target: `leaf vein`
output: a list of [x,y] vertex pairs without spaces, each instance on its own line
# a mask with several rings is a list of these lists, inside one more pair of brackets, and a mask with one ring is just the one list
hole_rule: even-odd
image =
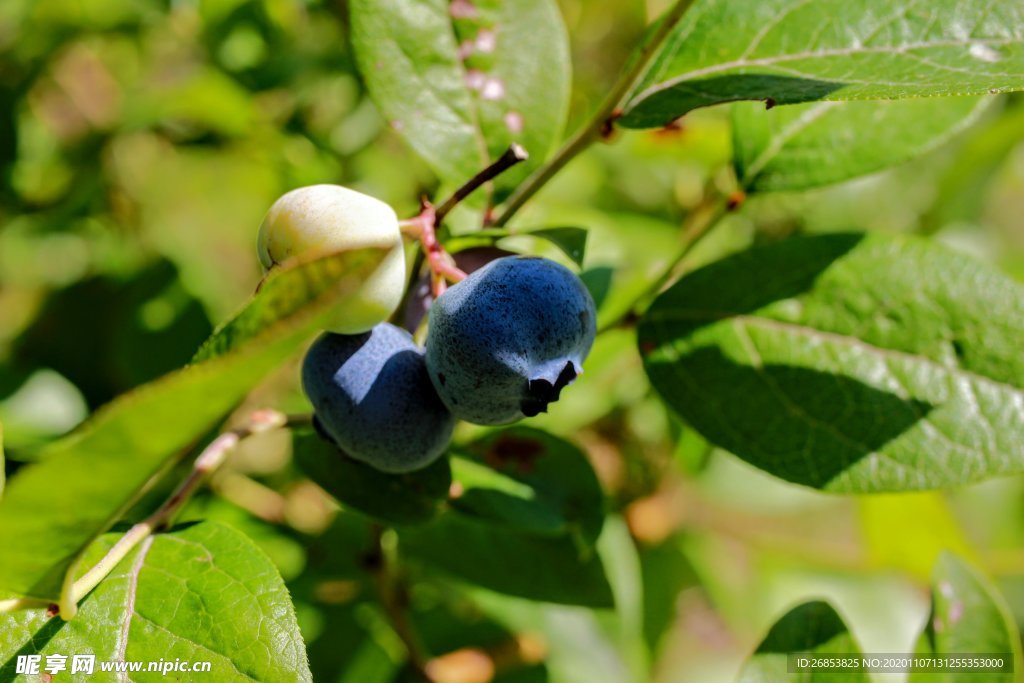
[[[941,41],[910,43],[900,46],[882,46],[878,47],[852,46],[786,54],[754,59],[737,59],[709,66],[691,70],[660,83],[650,86],[632,98],[635,103],[691,80],[739,68],[763,66],[780,68],[780,64],[794,61],[826,59],[833,57],[845,57],[874,54],[899,56],[914,50],[968,47],[973,45],[992,46],[1004,46],[1018,43],[1017,38],[990,38],[988,39],[957,39]],[[797,71],[808,78],[812,76]]]

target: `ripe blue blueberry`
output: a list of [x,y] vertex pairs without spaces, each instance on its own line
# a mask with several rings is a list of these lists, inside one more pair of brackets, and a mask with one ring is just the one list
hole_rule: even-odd
[[382,323],[365,333],[354,335],[324,334],[316,340],[305,357],[302,370],[302,386],[313,405],[320,428],[347,454],[382,471],[396,473],[407,472],[427,466],[445,451],[450,440],[455,420],[439,399],[429,379],[422,349],[415,344],[410,334],[388,323]]
[[561,390],[582,372],[582,364],[595,339],[596,312],[592,297],[576,275],[554,261],[533,257],[512,256],[495,260],[446,291],[431,305],[426,350],[426,363],[439,397],[457,418],[478,424],[488,425],[508,423],[546,411],[548,404],[557,400]]

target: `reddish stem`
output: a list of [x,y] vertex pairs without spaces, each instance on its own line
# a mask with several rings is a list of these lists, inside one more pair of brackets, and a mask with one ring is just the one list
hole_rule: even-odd
[[528,158],[527,152],[519,145],[513,142],[504,154],[470,179],[455,191],[453,195],[435,208],[425,197],[421,201],[421,212],[413,218],[401,221],[400,225],[403,233],[408,236],[419,240],[430,269],[433,295],[435,299],[446,290],[448,281],[456,283],[466,278],[466,273],[454,265],[447,253],[437,238],[436,230],[450,211],[478,188],[510,168]]
[[447,253],[438,239],[436,231],[437,223],[437,213],[435,209],[425,198],[422,202],[420,214],[414,218],[404,222],[407,228],[412,228],[412,233],[419,239],[429,267],[431,272],[432,291],[435,298],[439,296],[446,290],[448,281],[458,282],[466,278],[466,273],[450,262]]

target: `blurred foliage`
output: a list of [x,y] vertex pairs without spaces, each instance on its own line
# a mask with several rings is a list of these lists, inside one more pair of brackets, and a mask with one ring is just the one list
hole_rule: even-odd
[[[347,42],[345,2],[329,0],[4,0],[0,5],[0,413],[9,475],[33,448],[64,433],[112,396],[184,364],[213,326],[237,311],[261,277],[253,246],[262,213],[285,190],[319,181],[345,184],[390,202],[402,216],[414,214],[420,195],[437,193],[439,181],[390,131],[365,93]],[[997,577],[1018,622],[1024,622],[1024,480],[1015,476],[952,493],[840,499],[786,484],[708,446],[652,397],[630,330],[602,335],[579,382],[548,415],[529,422],[580,444],[600,477],[610,510],[598,547],[620,606],[619,613],[529,602],[476,589],[422,570],[419,557],[409,557],[411,616],[441,665],[457,672],[492,667],[495,681],[730,680],[775,620],[797,602],[824,596],[841,611],[863,651],[909,651],[928,614],[927,578],[942,549],[951,548]],[[755,198],[690,255],[690,267],[786,235],[856,229],[925,233],[1024,275],[1024,97],[1003,97],[951,143],[892,170],[825,189]],[[206,517],[243,529],[277,563],[293,593],[316,681],[405,681],[400,647],[380,611],[365,565],[372,529],[365,516],[336,505],[290,461],[291,441],[267,437],[248,443],[195,506]],[[601,302],[601,320],[612,319],[674,251],[680,223],[711,184],[731,191],[729,110],[698,110],[667,130],[621,133],[572,162],[521,214],[522,226],[580,226],[591,230],[582,275]],[[649,19],[665,3],[636,0],[561,0],[575,67],[569,128],[596,106]],[[304,408],[294,364],[265,381],[240,411],[266,404]]]

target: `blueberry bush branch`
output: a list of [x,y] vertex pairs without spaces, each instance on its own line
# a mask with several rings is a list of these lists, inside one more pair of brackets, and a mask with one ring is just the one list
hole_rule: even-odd
[[211,442],[196,459],[191,472],[159,508],[144,520],[134,525],[114,544],[103,558],[76,581],[59,608],[59,613],[66,619],[70,619],[77,610],[77,603],[92,590],[140,543],[152,534],[170,526],[179,512],[214,471],[220,467],[238,444],[250,436],[283,427],[292,427],[308,424],[311,418],[307,415],[289,416],[274,410],[260,410],[252,413],[244,425],[223,433]]
[[506,225],[525,203],[575,157],[596,141],[610,134],[623,102],[646,72],[652,60],[658,53],[658,49],[680,21],[692,4],[694,0],[677,0],[650,37],[639,49],[632,64],[625,70],[600,107],[587,123],[580,128],[547,163],[540,167],[518,187],[505,204],[503,211],[491,224],[497,228]]

